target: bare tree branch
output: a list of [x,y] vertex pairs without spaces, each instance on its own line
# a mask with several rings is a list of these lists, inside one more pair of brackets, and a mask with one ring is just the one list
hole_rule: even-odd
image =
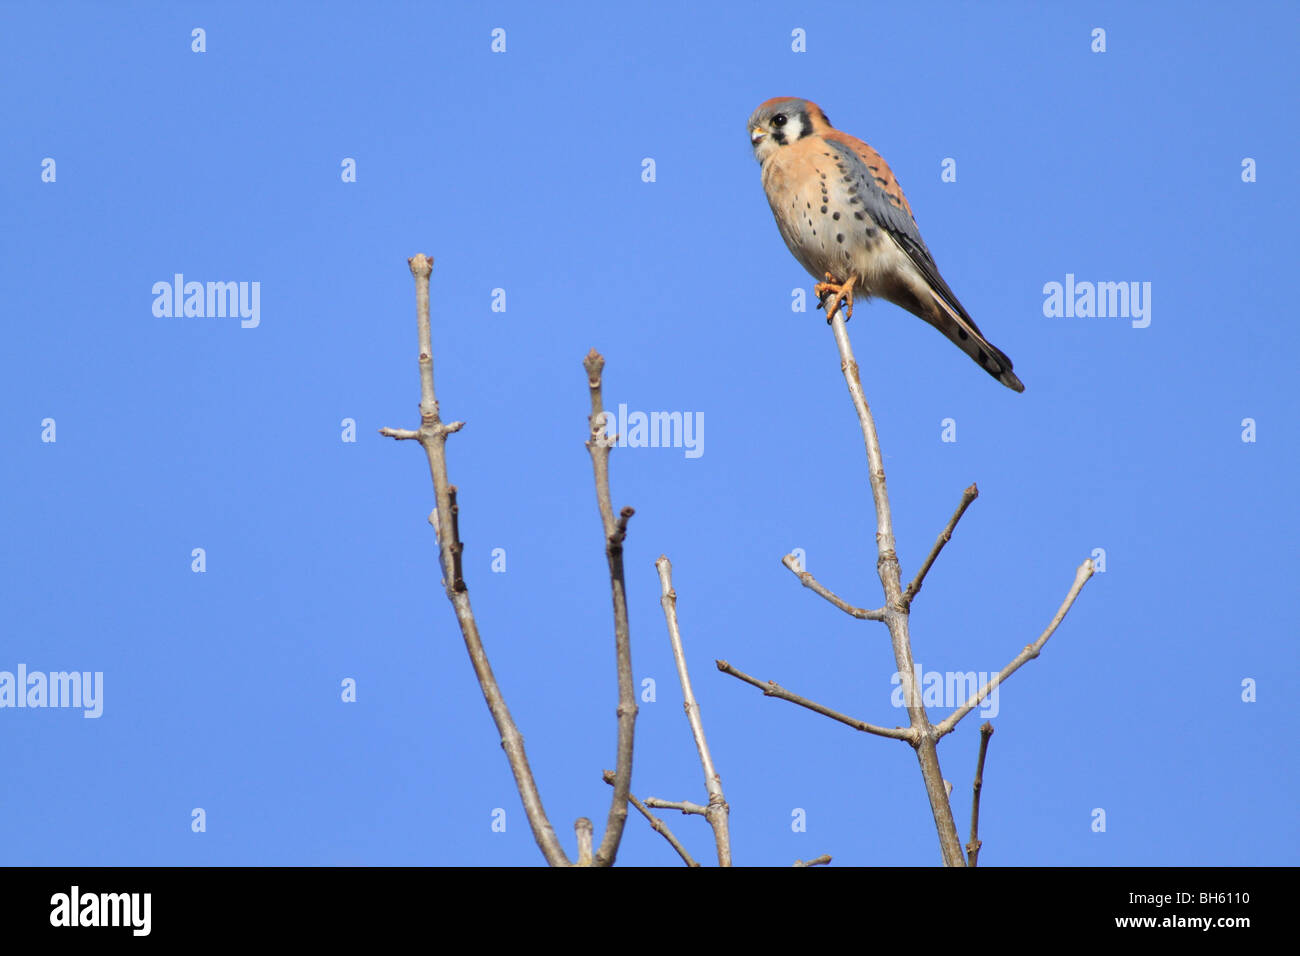
[[617,728],[617,749],[614,792],[604,834],[594,860],[596,866],[613,865],[626,821],[631,779],[635,720],[638,711],[633,681],[629,626],[623,563],[623,542],[626,536],[628,521],[635,511],[629,507],[623,508],[617,521],[614,516],[609,484],[609,451],[613,441],[606,433],[602,396],[603,358],[593,347],[584,361],[590,393],[589,437],[586,444],[592,459],[598,506],[602,522],[610,574],[614,616],[618,687]]
[[575,822],[575,828],[578,850],[577,866],[592,866],[592,852],[594,828],[591,819],[584,817],[580,817]]
[[794,703],[835,720],[860,731],[884,737],[913,742],[913,731],[902,727],[888,728],[867,723],[848,716],[786,690],[773,681],[763,682],[735,668],[723,659],[714,662],[719,670],[762,690],[766,696],[774,697]]
[[1073,584],[1052,620],[1036,641],[1024,648],[999,674],[992,678],[960,707],[934,728],[937,738],[952,732],[958,722],[985,699],[992,691],[1025,663],[1039,656],[1042,648],[1051,637],[1070,609],[1081,590],[1094,573],[1094,567],[1091,559],[1087,559],[1077,570]]
[[729,806],[726,801],[719,775],[713,762],[705,734],[699,706],[692,688],[677,616],[677,596],[673,586],[671,562],[664,554],[655,561],[661,584],[661,600],[683,696],[684,706],[705,777],[706,789],[709,795],[709,806],[706,817],[713,831],[719,865],[725,867],[732,866],[732,859],[729,826]]
[[989,742],[994,730],[992,724],[986,721],[980,728],[981,738],[976,771],[973,784],[973,791],[970,839],[966,846],[968,865],[972,868],[977,867],[978,857],[983,842],[978,838],[979,815],[985,760]]
[[459,536],[459,519],[458,490],[455,485],[449,485],[448,490],[448,512],[451,529],[451,543],[450,547],[453,568],[451,588],[455,591],[464,591],[466,587],[463,578],[462,558],[464,545]]
[[461,429],[462,422],[442,423],[434,386],[429,305],[429,282],[433,261],[421,253],[408,260],[416,286],[421,394],[421,425],[418,431],[384,428],[381,433],[399,440],[418,440],[426,453],[435,491],[436,511],[450,517],[445,535],[439,528],[438,538],[444,588],[456,614],[470,660],[501,739],[535,839],[549,865],[565,866],[570,863],[547,817],[525,751],[523,738],[514,722],[493,673],[477,627],[459,563],[463,544],[459,541],[454,490],[448,479],[445,452],[446,435]]
[[[630,793],[629,798],[631,802],[647,820],[655,831],[662,835],[677,853],[688,867],[698,867],[702,866],[689,853],[673,834],[664,821],[650,813],[646,806],[634,795]],[[604,781],[612,786],[614,782],[614,773],[606,770],[603,775]]]
[[630,795],[630,799],[633,804],[650,823],[653,829],[660,833],[681,858],[688,867],[701,867],[700,863],[695,860],[675,836],[664,821],[650,813],[644,804],[633,795]]
[[915,749],[939,838],[944,863],[948,866],[964,866],[966,861],[956,829],[937,754],[936,737],[917,688],[909,634],[908,603],[903,593],[882,455],[874,421],[862,388],[859,369],[854,357],[838,298],[828,309],[828,316],[841,359],[841,368],[858,416],[868,459],[869,475],[877,519],[876,541],[878,554],[877,570],[885,595],[885,621],[889,628],[898,674],[911,725],[909,739]]
[[884,622],[885,618],[885,608],[871,610],[859,608],[849,604],[817,582],[812,574],[799,568],[794,555],[790,554],[783,557],[782,562],[790,571],[796,575],[804,586],[812,590],[833,605],[851,616],[858,619]]
[[649,808],[675,810],[687,815],[699,815],[707,817],[709,807],[689,801],[669,801],[653,797],[648,797],[645,802]]
[[797,860],[791,865],[795,868],[812,867],[812,866],[825,865],[831,863],[832,859],[831,855],[827,854],[822,855],[807,861]]
[[904,601],[910,606],[911,601],[919,591],[927,574],[945,545],[950,540],[955,527],[970,504],[977,498],[979,493],[976,485],[972,483],[963,493],[961,502],[947,525],[938,537],[926,560],[904,593]]

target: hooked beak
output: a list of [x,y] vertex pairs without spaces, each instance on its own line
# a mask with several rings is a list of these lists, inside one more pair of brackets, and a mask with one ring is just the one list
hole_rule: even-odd
[[768,131],[764,128],[760,126],[756,126],[751,129],[751,144],[756,145],[768,135]]

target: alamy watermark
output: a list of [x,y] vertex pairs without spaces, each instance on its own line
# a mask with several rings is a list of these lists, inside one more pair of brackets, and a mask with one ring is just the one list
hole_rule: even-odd
[[626,403],[619,403],[617,416],[608,411],[604,411],[606,436],[612,439],[617,437],[617,447],[683,448],[687,459],[702,457],[703,452],[704,412],[675,411],[629,412]]
[[0,669],[0,708],[81,708],[85,718],[98,718],[102,715],[104,702],[103,672],[58,672],[28,671],[26,663],[18,663],[16,673]]
[[134,936],[148,936],[151,931],[151,892],[98,893],[82,891],[78,885],[71,885],[69,893],[57,893],[51,896],[50,925],[56,927],[116,927],[129,928]]
[[171,281],[154,282],[151,292],[155,296],[152,309],[154,317],[182,317],[211,318],[240,317],[242,328],[256,328],[260,323],[260,281],[205,282],[185,281],[183,273],[176,273]]
[[1067,273],[1064,283],[1050,281],[1043,285],[1044,300],[1043,313],[1045,317],[1069,317],[1130,318],[1133,328],[1147,328],[1151,321],[1151,282],[1104,282],[1076,281],[1074,273]]
[[[987,718],[997,717],[999,710],[999,672],[927,672],[917,663],[915,671],[921,703],[928,708],[957,708],[963,705],[986,685],[992,682],[990,692],[978,705],[980,715]],[[895,687],[891,694],[891,705],[897,708],[905,708],[907,704],[900,674],[896,671],[891,677],[890,682]]]

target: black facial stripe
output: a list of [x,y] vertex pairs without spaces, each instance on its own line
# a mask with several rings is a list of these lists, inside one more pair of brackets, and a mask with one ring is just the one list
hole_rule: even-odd
[[799,140],[813,134],[812,125],[808,114],[806,110],[801,109],[797,114],[800,125],[800,131]]

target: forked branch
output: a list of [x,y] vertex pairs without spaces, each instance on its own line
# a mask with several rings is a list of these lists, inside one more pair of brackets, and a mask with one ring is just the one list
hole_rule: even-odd
[[[838,298],[823,300],[841,359],[841,368],[859,420],[867,458],[869,479],[876,515],[877,570],[886,601],[878,611],[854,607],[824,587],[790,555],[782,560],[804,585],[841,610],[859,619],[880,620],[887,624],[910,727],[890,729],[867,724],[784,690],[773,682],[765,684],[719,660],[719,669],[764,690],[765,694],[785,699],[867,733],[908,741],[915,750],[939,839],[942,858],[946,866],[964,866],[968,864],[955,824],[949,798],[950,786],[943,778],[937,754],[937,742],[1002,681],[1028,659],[1034,658],[1068,611],[1093,569],[1089,560],[1077,572],[1075,583],[1048,629],[996,677],[938,726],[931,723],[918,688],[910,638],[909,617],[911,604],[968,507],[979,494],[974,483],[965,490],[957,507],[910,584],[903,589],[882,455],[875,422],[867,403]],[[982,776],[978,779],[972,825],[970,866],[978,859],[978,788],[982,783]],[[979,761],[982,767],[986,736]]]
[[459,539],[458,514],[455,491],[448,479],[445,451],[446,436],[461,429],[462,422],[442,423],[434,386],[429,299],[429,282],[433,261],[422,254],[407,260],[416,285],[419,367],[421,387],[421,424],[418,430],[382,428],[380,433],[398,440],[418,440],[426,453],[436,497],[435,515],[445,516],[445,520],[432,519],[437,533],[444,588],[454,610],[476,676],[499,734],[535,839],[549,865],[566,866],[570,863],[547,817],[525,751],[523,738],[514,722],[496,680],[478,630],[461,567],[463,544]]
[[719,866],[731,866],[732,860],[729,826],[729,808],[706,738],[699,706],[692,688],[677,616],[677,595],[672,583],[672,566],[668,558],[662,554],[656,563],[661,585],[661,605],[663,609],[683,696],[685,710],[704,774],[709,803],[705,816],[713,830]]
[[[661,834],[688,867],[699,867],[702,865],[697,862],[675,836],[663,820],[650,813],[646,803],[639,800],[634,794],[630,794],[629,798],[634,807],[645,817],[655,831]],[[602,776],[606,783],[613,786],[615,777],[614,773],[606,770]]]
[[842,312],[836,303],[828,308],[828,315],[841,360],[841,367],[859,420],[868,461],[868,470],[877,520],[876,541],[878,555],[877,568],[885,597],[886,617],[904,701],[909,716],[911,736],[939,838],[942,856],[946,866],[965,866],[965,859],[949,802],[937,754],[936,739],[917,686],[909,632],[908,602],[904,595],[892,524],[892,517],[881,450],[874,420],[867,403]]
[[584,360],[590,395],[589,437],[586,444],[592,460],[598,506],[603,528],[613,603],[618,690],[616,770],[613,786],[614,792],[603,838],[594,858],[595,866],[609,866],[613,864],[626,821],[632,769],[634,732],[637,709],[632,669],[629,625],[623,562],[623,544],[633,509],[625,506],[615,520],[609,484],[609,451],[615,440],[607,434],[602,395],[603,357],[593,348]]

